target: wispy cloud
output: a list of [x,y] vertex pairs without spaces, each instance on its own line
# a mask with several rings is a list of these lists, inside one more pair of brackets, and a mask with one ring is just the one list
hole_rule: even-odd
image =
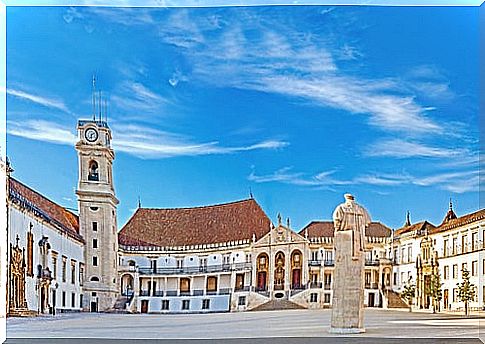
[[32,102],[43,106],[60,110],[65,112],[69,112],[67,107],[62,100],[47,97],[27,92],[17,89],[7,88],[6,91],[7,94],[14,97]]
[[411,185],[425,187],[434,187],[456,193],[475,192],[478,190],[479,182],[479,170],[469,170],[465,171],[437,173],[428,175],[413,175],[409,173],[400,173],[390,174],[382,173],[364,174],[356,176],[350,179],[341,179],[334,177],[336,171],[327,171],[312,175],[300,172],[294,172],[292,167],[285,167],[272,173],[265,175],[257,175],[253,169],[247,178],[249,180],[258,183],[266,183],[275,182],[299,186],[317,188],[325,187],[333,191],[332,187],[355,185],[369,185],[375,187],[393,187]]
[[[113,134],[116,139],[113,143],[113,148],[120,152],[124,152],[139,157],[152,159],[155,158],[164,158],[180,156],[190,156],[224,154],[231,154],[241,152],[256,150],[274,150],[281,149],[288,146],[288,142],[276,140],[265,140],[253,144],[241,146],[228,146],[222,145],[217,141],[198,143],[184,136],[137,125],[119,126],[113,125]],[[71,132],[68,128],[48,121],[36,120],[30,120],[23,122],[8,121],[7,126],[7,133],[12,135],[34,140],[73,146],[77,140],[77,136]]]
[[162,106],[170,103],[170,100],[150,89],[140,82],[136,82],[124,81],[115,89],[114,93],[110,98],[112,102],[116,107],[131,111],[134,110],[158,110]]
[[442,147],[434,147],[422,143],[400,139],[392,139],[390,140],[383,140],[373,144],[365,148],[364,152],[367,156],[380,157],[408,158],[412,157],[435,158],[452,158],[469,156],[469,152],[468,149],[462,148],[456,148],[454,149]]
[[77,136],[72,133],[69,129],[53,122],[41,120],[29,120],[23,122],[7,121],[7,132],[8,134],[33,140],[42,141],[58,144],[67,145],[74,145],[77,140]]

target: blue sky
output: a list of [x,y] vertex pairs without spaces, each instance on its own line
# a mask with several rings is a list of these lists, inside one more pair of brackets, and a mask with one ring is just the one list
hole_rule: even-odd
[[119,205],[118,222],[124,224],[136,207],[140,195],[143,207],[178,207],[212,204],[247,198],[250,187],[256,199],[274,222],[278,213],[290,218],[295,231],[314,219],[328,219],[345,192],[352,192],[374,219],[394,228],[401,226],[409,209],[412,221],[426,219],[440,224],[452,196],[458,215],[478,210],[478,8],[429,8],[300,6],[292,7],[208,8],[105,8],[99,7],[7,8],[7,152],[15,170],[15,176],[64,206],[76,208],[77,158],[74,148],[76,120],[91,117],[91,80],[93,72],[97,73],[98,86],[109,100],[109,118],[116,155],[114,174]]

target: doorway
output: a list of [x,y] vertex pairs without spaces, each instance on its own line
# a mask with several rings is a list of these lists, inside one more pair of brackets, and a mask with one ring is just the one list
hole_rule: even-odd
[[150,301],[146,300],[141,300],[141,313],[148,313],[148,302]]
[[373,293],[369,293],[368,296],[368,307],[375,307],[375,294]]
[[98,306],[97,301],[91,301],[90,311],[93,312],[98,312]]

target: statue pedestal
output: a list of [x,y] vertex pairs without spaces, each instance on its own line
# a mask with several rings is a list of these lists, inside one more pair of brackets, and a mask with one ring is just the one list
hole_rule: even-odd
[[335,263],[333,287],[332,312],[330,333],[348,334],[365,332],[363,325],[363,303],[364,291],[363,287],[364,273],[364,259],[363,255],[360,251],[357,257],[352,257],[353,247],[353,230],[346,230],[344,231],[335,231],[334,243],[335,251]]

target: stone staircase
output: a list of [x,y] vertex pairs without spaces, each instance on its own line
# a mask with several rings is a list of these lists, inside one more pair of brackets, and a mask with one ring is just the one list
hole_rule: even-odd
[[128,313],[128,310],[126,309],[126,305],[130,302],[131,298],[127,298],[126,296],[120,296],[116,301],[113,307],[109,312],[110,313]]
[[21,309],[10,309],[7,315],[7,316],[12,317],[33,317],[38,315],[39,314],[35,311],[24,308]]
[[408,309],[409,307],[400,296],[398,293],[391,290],[387,290],[385,294],[387,298],[388,304],[387,303],[387,308],[404,308]]
[[282,310],[301,309],[305,309],[304,307],[297,304],[291,301],[282,299],[275,299],[269,301],[254,308],[250,310],[253,311],[261,311]]

